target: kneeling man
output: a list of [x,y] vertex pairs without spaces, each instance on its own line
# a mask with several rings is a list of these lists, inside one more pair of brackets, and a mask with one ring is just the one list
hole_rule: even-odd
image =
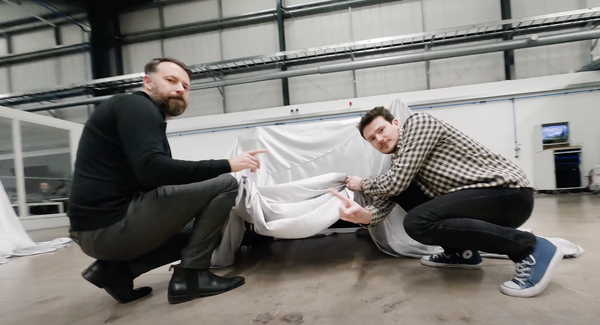
[[547,286],[554,270],[563,257],[560,249],[544,238],[516,229],[525,223],[531,215],[534,204],[534,190],[523,172],[516,164],[495,153],[449,124],[426,113],[417,113],[410,116],[402,126],[385,107],[376,107],[363,116],[358,126],[361,135],[376,149],[382,153],[392,155],[392,164],[389,171],[373,179],[362,179],[356,176],[347,178],[346,183],[351,190],[360,191],[376,199],[372,205],[364,208],[333,191],[344,202],[340,209],[341,218],[361,225],[366,228],[375,226],[386,218],[397,203],[407,212],[404,222],[405,230],[410,237],[423,244],[443,247],[443,253],[422,258],[422,264],[435,267],[481,268],[482,262],[479,251],[506,255],[516,263],[516,272],[512,280],[504,282],[500,289],[504,294],[520,297],[530,297],[541,293]]
[[[71,227],[71,236],[80,246],[83,252],[98,260],[81,273],[86,280],[105,290],[120,303],[127,303],[148,295],[152,289],[148,287],[134,289],[133,282],[136,277],[160,266],[180,260],[182,264],[173,266],[173,274],[168,289],[168,302],[179,303],[200,297],[220,294],[240,286],[245,282],[243,277],[222,278],[212,273],[209,268],[213,251],[220,243],[223,228],[227,221],[238,191],[238,181],[228,173],[247,169],[256,170],[259,166],[258,151],[244,153],[233,159],[186,161],[173,159],[165,132],[167,119],[183,114],[188,104],[192,70],[176,59],[158,58],[146,64],[143,89],[132,94],[115,95],[98,106],[85,125],[79,145],[75,167],[68,215]],[[203,143],[198,143],[195,150],[202,150]]]

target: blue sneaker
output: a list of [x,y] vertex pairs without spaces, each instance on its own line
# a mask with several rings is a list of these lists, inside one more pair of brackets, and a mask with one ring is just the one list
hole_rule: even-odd
[[421,262],[423,265],[435,267],[450,268],[478,269],[482,268],[482,259],[478,251],[466,250],[461,253],[442,253],[424,257],[421,258]]
[[559,248],[544,238],[537,237],[537,242],[536,247],[532,254],[516,264],[516,273],[511,281],[504,282],[501,286],[501,292],[509,296],[522,297],[533,297],[543,292],[548,285],[551,279],[553,273],[559,263],[563,259],[563,254]]

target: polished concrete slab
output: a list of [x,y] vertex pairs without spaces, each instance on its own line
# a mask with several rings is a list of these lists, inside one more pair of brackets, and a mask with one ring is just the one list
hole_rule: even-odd
[[[225,294],[176,305],[168,305],[166,297],[170,273],[167,265],[136,279],[136,286],[147,285],[154,287],[153,295],[127,305],[120,305],[103,291],[84,281],[79,273],[93,261],[74,246],[50,254],[12,259],[9,263],[0,266],[0,324],[27,325],[109,324],[353,324],[600,324],[600,195],[580,194],[557,195],[537,195],[535,213],[525,226],[544,236],[564,238],[583,247],[587,252],[580,258],[564,259],[547,290],[536,298],[513,298],[501,294],[498,287],[513,274],[515,268],[509,260],[485,259],[483,270],[443,270],[422,266],[417,259],[390,257],[380,252],[369,239],[351,234],[301,240],[276,242],[268,248],[249,250],[234,267],[218,270],[218,274],[239,274],[246,277],[246,285]],[[31,232],[33,240],[40,241],[66,236],[66,228]]]

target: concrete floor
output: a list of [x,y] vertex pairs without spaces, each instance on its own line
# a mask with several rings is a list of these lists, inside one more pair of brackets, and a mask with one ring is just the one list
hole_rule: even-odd
[[[127,305],[119,305],[103,291],[85,282],[79,273],[93,261],[74,246],[45,255],[17,258],[0,267],[0,324],[42,324],[46,325],[89,324],[285,324],[575,324],[600,324],[600,195],[581,194],[538,195],[534,215],[525,226],[533,229],[535,233],[549,237],[561,237],[582,246],[587,251],[581,258],[564,259],[545,293],[535,298],[511,298],[500,293],[499,286],[512,275],[514,268],[510,261],[486,259],[484,270],[443,270],[421,266],[417,259],[390,257],[380,252],[370,240],[350,234],[293,241],[276,242],[269,249],[251,250],[233,268],[218,270],[218,274],[239,274],[246,277],[246,285],[225,294],[176,305],[168,305],[166,297],[170,273],[167,266],[153,271],[136,280],[136,286],[149,285],[155,288],[151,296]],[[65,228],[31,232],[31,236],[36,242],[65,236]]]

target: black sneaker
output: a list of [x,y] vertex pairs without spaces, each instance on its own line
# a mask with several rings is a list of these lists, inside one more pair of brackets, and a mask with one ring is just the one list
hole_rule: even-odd
[[482,266],[482,259],[478,251],[466,250],[461,253],[441,253],[423,257],[421,259],[421,264],[428,266],[446,268],[480,269]]

